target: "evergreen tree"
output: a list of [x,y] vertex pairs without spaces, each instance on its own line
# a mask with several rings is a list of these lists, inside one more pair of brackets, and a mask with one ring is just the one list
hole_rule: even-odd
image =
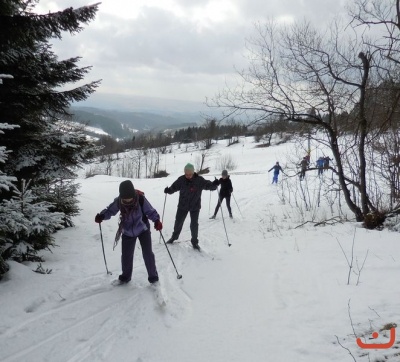
[[[3,255],[7,248],[6,244],[7,244],[6,236],[4,230],[4,228],[0,228],[0,279],[1,275],[8,271],[9,268],[3,257]],[[12,182],[17,180],[16,178],[7,175],[0,170],[0,192],[9,191],[13,188]],[[4,146],[0,146],[0,164],[5,164],[7,160],[8,156],[10,152]],[[4,130],[9,130],[14,128],[14,125],[10,125],[6,123],[0,123],[0,134],[4,134]],[[0,74],[0,86],[3,84],[1,80],[5,78],[9,78],[13,79],[11,75]]]
[[52,233],[62,226],[63,213],[53,212],[54,207],[51,203],[43,201],[37,201],[38,197],[29,189],[29,181],[27,185],[23,179],[20,191],[15,187],[13,192],[14,196],[9,200],[3,200],[0,206],[0,218],[1,232],[3,240],[3,258],[7,259],[11,258],[20,262],[28,260],[33,261],[42,261],[42,259],[36,255],[37,250],[48,248],[53,245]]
[[[0,87],[0,125],[13,125],[17,127],[8,127],[7,134],[0,132],[0,180],[3,175],[13,175],[18,181],[15,185],[20,185],[24,180],[28,180],[31,186],[29,198],[24,198],[24,205],[32,203],[32,212],[22,214],[17,224],[9,222],[7,214],[16,207],[15,195],[9,187],[0,187],[0,219],[7,223],[0,222],[0,254],[6,259],[16,253],[5,252],[5,236],[14,250],[18,250],[18,244],[31,245],[30,249],[24,248],[27,256],[32,255],[32,250],[36,251],[52,245],[51,233],[63,226],[73,225],[70,217],[77,214],[77,187],[72,183],[76,175],[74,171],[79,164],[92,156],[95,149],[87,139],[82,130],[64,121],[69,115],[68,110],[71,103],[86,99],[99,85],[98,81],[68,89],[67,84],[81,81],[91,68],[89,67],[78,68],[79,57],[61,60],[54,53],[49,41],[54,38],[61,39],[63,31],[75,34],[82,30],[81,24],[86,24],[93,19],[98,8],[98,4],[75,9],[71,8],[55,13],[37,14],[33,12],[37,0],[3,0],[0,4],[0,73],[13,75],[2,80]],[[13,153],[7,162],[1,162],[5,150]],[[39,224],[31,231],[32,216]],[[21,231],[24,223],[28,231],[22,236]],[[41,216],[34,217],[37,211]]]

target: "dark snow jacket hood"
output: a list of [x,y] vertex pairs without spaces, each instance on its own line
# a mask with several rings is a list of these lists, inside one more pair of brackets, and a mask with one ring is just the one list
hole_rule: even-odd
[[220,191],[220,196],[223,197],[230,196],[233,191],[232,183],[230,179],[230,178],[229,174],[225,179],[221,177],[218,181],[221,186]]

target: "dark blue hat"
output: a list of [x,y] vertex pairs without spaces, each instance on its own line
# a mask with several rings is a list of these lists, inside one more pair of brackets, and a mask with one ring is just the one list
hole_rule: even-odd
[[136,197],[136,193],[133,185],[131,181],[129,180],[127,180],[120,183],[119,190],[120,198],[125,199],[134,198]]

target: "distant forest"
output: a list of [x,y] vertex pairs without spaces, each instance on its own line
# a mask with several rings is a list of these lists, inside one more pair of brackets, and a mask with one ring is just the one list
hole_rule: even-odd
[[218,125],[217,121],[214,119],[206,121],[203,126],[193,126],[185,127],[175,130],[170,129],[161,131],[147,131],[137,132],[132,136],[119,140],[107,135],[97,135],[98,140],[95,142],[101,149],[100,154],[104,155],[123,152],[127,150],[138,149],[144,149],[166,147],[174,143],[189,143],[204,142],[204,147],[209,148],[213,139],[228,139],[230,143],[234,143],[239,137],[249,132],[247,126],[232,122],[227,125]]
[[103,156],[122,152],[134,149],[139,149],[166,148],[174,143],[182,144],[193,143],[197,143],[201,149],[206,149],[210,148],[214,140],[227,140],[228,145],[237,143],[240,136],[254,136],[257,142],[262,142],[265,146],[269,146],[274,135],[279,133],[282,139],[287,139],[297,134],[301,135],[308,132],[303,125],[283,123],[278,120],[270,120],[264,124],[260,125],[247,125],[231,120],[222,124],[215,119],[210,119],[205,121],[203,125],[199,126],[191,126],[173,130],[170,129],[156,132],[152,131],[144,132],[137,132],[133,136],[119,140],[107,135],[97,135],[96,145],[100,148],[100,156]]

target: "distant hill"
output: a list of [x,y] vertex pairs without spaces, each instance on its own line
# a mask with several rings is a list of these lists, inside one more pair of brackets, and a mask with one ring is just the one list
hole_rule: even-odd
[[126,131],[122,128],[122,124],[113,118],[102,115],[96,112],[91,112],[78,109],[70,109],[70,111],[73,115],[73,121],[80,123],[85,124],[91,127],[98,128],[102,130],[114,138],[123,138],[127,136]]
[[116,110],[126,112],[141,112],[158,114],[172,116],[178,113],[182,113],[196,115],[213,112],[210,108],[206,106],[204,102],[200,101],[192,101],[152,97],[133,95],[102,93],[101,91],[97,91],[87,99],[74,105],[78,107],[90,107],[100,109]]
[[129,129],[133,133],[136,131],[162,131],[166,129],[175,129],[192,126],[200,124],[204,121],[199,113],[197,114],[186,112],[172,113],[168,111],[169,115],[146,112],[126,111],[122,111],[89,107],[71,107],[70,112],[74,115],[73,120],[77,122],[86,124],[89,126],[99,128],[114,138],[123,138],[129,136]]
[[98,128],[115,138],[121,138],[126,137],[130,129],[132,133],[136,130],[139,131],[148,131],[161,132],[166,129],[173,130],[184,127],[195,126],[201,125],[209,117],[222,118],[219,110],[207,107],[204,102],[168,99],[132,95],[108,94],[96,92],[83,102],[75,103],[71,109],[71,113],[75,114],[75,121],[82,123],[89,123],[89,126]]

